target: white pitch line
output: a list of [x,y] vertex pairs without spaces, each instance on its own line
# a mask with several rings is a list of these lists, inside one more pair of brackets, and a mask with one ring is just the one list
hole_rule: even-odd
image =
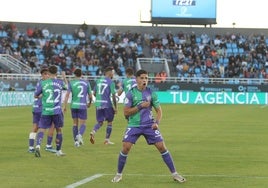
[[84,184],[100,177],[104,175],[102,174],[96,174],[94,175],[89,177],[77,182],[70,185],[68,185],[64,188],[74,188]]
[[[194,175],[186,174],[182,176],[189,177],[202,177],[211,178],[215,177],[222,178],[236,178],[257,179],[268,179],[268,176],[247,176],[233,175],[215,174],[199,174]],[[77,182],[70,185],[68,185],[64,188],[74,188],[89,182],[93,180],[103,176],[108,176],[113,175],[115,174],[96,174],[94,175]],[[171,176],[171,175],[147,174],[125,174],[125,176],[152,176],[156,177],[167,176]]]
[[268,105],[264,105],[259,108],[263,108],[268,107]]
[[[250,176],[244,175],[246,176],[240,175],[235,175],[229,174],[231,175],[219,174],[194,174],[196,175],[192,174],[183,174],[183,176],[188,177],[206,177],[210,178],[211,176],[211,178],[215,177],[228,178],[245,178],[249,179],[247,178],[254,179],[268,179],[268,176]],[[156,174],[123,174],[126,176],[146,176],[151,177],[151,176],[155,177],[159,177],[170,176],[172,175]],[[114,175],[112,174],[103,174],[103,176],[110,175]]]

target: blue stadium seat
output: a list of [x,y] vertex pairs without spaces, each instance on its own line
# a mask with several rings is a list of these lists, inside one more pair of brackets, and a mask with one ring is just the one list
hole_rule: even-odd
[[237,44],[236,43],[232,43],[231,46],[233,49],[236,48],[237,48]]
[[227,48],[226,51],[228,58],[231,54],[232,56],[233,50],[232,52],[232,48]]
[[173,39],[175,44],[179,44],[179,38],[176,36],[174,36]]
[[38,57],[39,60],[44,60],[45,58],[43,54],[39,54]]
[[244,49],[243,48],[239,48],[238,51],[240,55],[243,55],[244,53]]
[[201,38],[200,37],[196,37],[196,43],[199,44],[201,43]]
[[224,63],[224,58],[222,57],[221,56],[218,60],[220,64],[223,63]]
[[67,39],[65,39],[64,42],[64,44],[69,45],[70,45],[70,41]]
[[80,43],[80,39],[76,39],[75,41],[75,45],[79,45]]
[[92,34],[90,36],[90,40],[93,41],[95,40],[97,36]]
[[268,45],[268,38],[266,38],[265,43],[266,41],[266,45]]
[[232,49],[233,53],[238,53],[238,48],[234,48]]
[[[18,43],[17,42],[13,42],[12,44],[12,48],[16,49],[18,47]],[[1,30],[0,32],[1,34]]]
[[238,55],[238,48],[233,48],[232,50],[234,55],[236,55],[234,56]]
[[70,45],[75,45],[76,44],[74,39],[69,39]]
[[62,36],[61,36],[63,40],[64,40],[68,39],[67,34],[62,34]]
[[143,49],[141,45],[138,45],[137,47],[137,51],[138,55],[144,54],[143,53]]
[[87,69],[85,65],[83,65],[82,64],[81,69],[83,73],[87,72]]
[[72,40],[74,39],[73,36],[74,35],[68,34],[67,35],[67,39]]
[[125,67],[123,66],[121,66],[119,67],[121,71],[123,76],[125,75]]
[[88,68],[89,73],[90,72],[94,71],[93,65],[89,65]]
[[8,38],[8,35],[6,31],[2,31],[2,37],[6,38],[7,36]]
[[228,49],[232,48],[232,47],[231,43],[227,42],[229,43],[226,43],[227,50]]

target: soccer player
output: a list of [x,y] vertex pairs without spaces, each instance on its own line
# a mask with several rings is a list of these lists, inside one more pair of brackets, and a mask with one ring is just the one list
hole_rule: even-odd
[[90,84],[86,80],[82,79],[82,71],[79,67],[74,71],[75,79],[70,81],[68,85],[68,89],[64,100],[64,106],[63,108],[65,113],[68,100],[70,93],[72,94],[71,103],[70,108],[71,106],[71,113],[73,121],[73,137],[75,144],[76,147],[80,147],[80,145],[83,145],[83,135],[85,131],[86,127],[87,113],[87,108],[89,108],[91,104],[92,100],[92,92]]
[[[40,150],[41,143],[44,136],[45,130],[49,128],[54,124],[57,133],[56,136],[56,156],[65,156],[61,149],[63,137],[62,136],[62,128],[64,124],[63,119],[64,121],[63,114],[61,104],[62,94],[62,90],[67,88],[63,80],[57,78],[57,74],[58,70],[56,66],[53,65],[48,68],[50,76],[50,78],[42,81],[40,85],[36,89],[35,93],[35,97],[42,95],[42,115],[41,115],[35,150],[35,157],[41,157]],[[62,71],[62,77],[66,80],[64,71]]]
[[[163,138],[158,127],[160,123],[162,116],[162,112],[160,104],[157,95],[151,89],[147,87],[148,81],[148,75],[147,71],[143,70],[138,70],[136,73],[137,87],[132,88],[127,94],[124,103],[124,115],[129,116],[127,129],[123,138],[122,150],[120,151],[118,160],[117,173],[111,182],[118,182],[122,180],[122,173],[127,160],[128,154],[131,149],[132,145],[135,144],[139,137],[143,135],[149,145],[153,145],[157,148],[161,155],[163,160],[169,169],[171,173],[174,180],[181,183],[187,180],[176,172],[173,160],[170,153],[165,145]],[[155,118],[154,118],[152,109],[154,109],[156,113]]]
[[117,92],[118,96],[121,96],[122,93],[125,92],[125,96],[129,90],[137,85],[135,76],[134,75],[134,71],[132,67],[128,67],[126,70],[126,77],[123,81],[121,87]]
[[[90,141],[93,145],[95,142],[95,134],[101,127],[102,126],[104,121],[107,121],[106,135],[105,139],[104,144],[115,144],[109,140],[112,132],[112,124],[114,117],[114,116],[117,112],[116,92],[115,88],[115,84],[113,80],[112,79],[114,74],[113,70],[114,71],[112,67],[106,67],[104,71],[104,76],[103,76],[97,80],[94,89],[93,88],[93,93],[95,97],[96,117],[97,122],[94,127],[90,134]],[[111,101],[111,97],[112,95],[112,99]]]
[[[35,152],[34,145],[35,140],[38,129],[39,122],[41,117],[42,107],[41,97],[39,97],[34,99],[34,102],[32,110],[32,115],[33,123],[31,132],[29,134],[29,147],[28,152],[33,153]],[[45,150],[54,153],[56,150],[53,149],[51,143],[52,143],[54,128],[54,126],[51,126],[48,132],[47,140],[47,144]],[[40,86],[40,82],[49,78],[48,69],[46,68],[44,68],[40,70],[41,76],[41,80],[36,84]]]

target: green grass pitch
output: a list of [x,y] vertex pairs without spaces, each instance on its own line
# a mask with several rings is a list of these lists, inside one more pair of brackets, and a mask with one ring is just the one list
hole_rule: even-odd
[[[154,146],[148,146],[142,136],[129,154],[122,181],[116,184],[110,182],[116,171],[118,154],[121,148],[121,140],[126,124],[122,111],[122,105],[119,106],[119,111],[115,118],[111,140],[116,144],[107,146],[103,144],[106,126],[102,127],[96,135],[96,142],[93,146],[89,141],[89,133],[95,123],[95,107],[89,109],[88,115],[87,128],[84,138],[85,145],[79,148],[75,148],[72,138],[72,122],[69,108],[65,116],[63,150],[67,155],[63,157],[57,157],[53,154],[47,152],[43,149],[46,143],[46,136],[42,143],[41,158],[35,158],[33,154],[28,153],[28,136],[32,126],[31,107],[20,107],[0,108],[0,187],[6,188],[53,187],[64,187],[79,182],[81,188],[92,187],[97,188],[114,187],[121,188],[125,187],[136,188],[142,187],[151,188],[171,188],[176,187],[193,188],[263,188],[268,186],[268,106],[248,105],[172,105],[162,104],[163,118],[160,124],[160,128],[168,148],[172,155],[178,171],[187,178],[187,183],[179,184],[173,181],[167,168],[163,162],[160,155]],[[88,181],[95,175],[100,177]]]

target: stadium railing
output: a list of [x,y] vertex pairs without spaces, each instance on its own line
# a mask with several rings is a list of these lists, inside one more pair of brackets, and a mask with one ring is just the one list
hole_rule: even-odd
[[18,73],[31,73],[31,67],[22,62],[8,54],[0,54],[0,64],[4,65],[8,67],[14,71]]
[[[199,78],[193,77],[186,77],[188,78],[180,77],[167,77],[165,82],[176,83],[191,83],[196,84],[194,83],[214,84],[233,84],[254,85],[259,85],[266,84],[268,83],[268,79],[250,78],[209,78],[197,77]],[[40,75],[38,74],[20,74],[0,73],[0,81],[3,80],[19,80],[32,81],[36,81],[40,79]],[[84,78],[90,81],[94,81],[99,76],[84,76]],[[150,77],[149,78],[149,82],[154,82],[154,78]],[[67,75],[67,79],[69,79],[73,78],[73,76]],[[115,79],[119,80],[125,77],[116,77]]]

